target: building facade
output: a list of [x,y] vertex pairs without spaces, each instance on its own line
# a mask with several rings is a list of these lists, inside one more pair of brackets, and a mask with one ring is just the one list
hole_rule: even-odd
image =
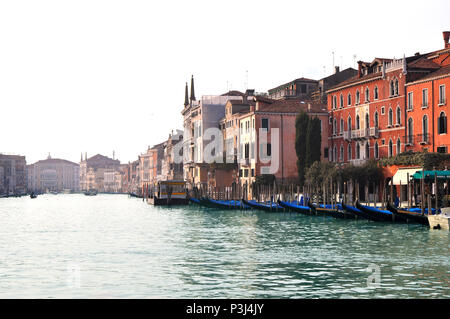
[[[99,192],[107,192],[105,185],[105,172],[107,176],[109,176],[111,171],[120,171],[120,161],[98,154],[90,158],[87,158],[87,154],[85,154],[85,158],[81,160],[80,165],[80,187],[81,191],[85,191],[93,189],[97,190]],[[108,177],[108,184],[107,187],[110,187],[110,177]]]
[[26,161],[25,156],[15,155],[10,155],[0,154],[0,195],[8,195],[23,194],[27,192],[27,176]]
[[80,189],[80,169],[79,164],[69,161],[61,159],[51,158],[49,154],[47,159],[36,162],[27,166],[28,172],[28,191],[38,192],[55,191],[57,192],[66,191],[78,192]]

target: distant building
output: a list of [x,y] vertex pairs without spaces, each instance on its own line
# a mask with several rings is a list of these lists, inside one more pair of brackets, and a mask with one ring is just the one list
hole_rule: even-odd
[[268,97],[274,99],[300,99],[298,98],[306,99],[311,97],[312,93],[318,89],[318,82],[319,81],[305,78],[302,77],[281,85],[275,88],[268,90]]
[[27,166],[28,172],[28,187],[29,191],[59,191],[68,190],[76,192],[80,190],[80,169],[79,164],[62,159],[55,159],[50,157],[50,154],[47,159],[36,162]]
[[312,93],[312,99],[317,102],[327,103],[327,96],[326,91],[330,88],[337,85],[342,82],[352,77],[356,76],[358,72],[356,69],[350,68],[340,71],[339,66],[335,66],[335,73],[331,75],[321,79],[318,82],[318,90]]
[[25,156],[15,155],[10,155],[0,154],[0,194],[22,194],[27,192],[27,176],[26,163]]
[[175,134],[170,134],[168,140],[163,145],[164,151],[161,171],[162,179],[165,180],[183,180],[183,164],[182,160],[183,152],[182,154],[183,149],[181,148],[179,154],[175,154],[175,145],[179,144],[181,146],[182,146],[183,136],[183,130],[176,130]]
[[139,157],[139,175],[140,177],[139,188],[141,192],[149,185],[150,186],[155,185],[158,181],[162,179],[161,175],[162,169],[162,163],[164,156],[164,142],[151,147],[149,147],[146,153],[141,154]]
[[105,183],[105,172],[107,176],[107,189],[111,184],[111,176],[110,178],[111,171],[120,172],[120,161],[98,154],[88,159],[86,154],[85,159],[81,158],[80,167],[80,187],[82,191],[91,189],[95,189],[101,192],[106,192]]

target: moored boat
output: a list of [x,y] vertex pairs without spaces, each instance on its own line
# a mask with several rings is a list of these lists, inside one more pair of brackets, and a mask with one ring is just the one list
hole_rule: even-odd
[[285,210],[285,208],[278,204],[274,202],[270,203],[262,203],[252,200],[247,200],[249,201],[242,199],[244,200],[242,200],[244,204],[252,208],[262,210],[268,212],[281,212]]
[[296,205],[291,203],[278,200],[278,204],[283,207],[291,211],[293,211],[304,214],[309,215],[314,214],[311,212],[311,208],[307,206]]
[[347,205],[342,202],[341,205],[344,211],[348,213],[352,214],[356,217],[354,218],[366,219],[370,219],[366,214],[357,208],[353,206],[349,205]]
[[83,193],[87,196],[96,196],[98,192],[98,191],[94,189],[91,189]]
[[189,202],[186,191],[186,182],[179,180],[166,180],[164,181],[159,181],[154,192],[153,191],[147,199],[147,203],[153,205],[168,205],[166,206],[175,205],[187,205]]
[[450,207],[446,207],[441,209],[441,213],[439,214],[432,215],[428,215],[429,224],[431,229],[443,229],[450,230]]
[[389,203],[387,205],[387,209],[393,214],[397,217],[400,218],[406,219],[406,222],[413,222],[428,226],[429,222],[427,214],[423,214],[418,212],[413,211],[399,208],[395,207]]
[[356,215],[349,213],[345,212],[340,205],[314,205],[313,203],[309,202],[307,203],[308,207],[310,207],[312,212],[315,212],[317,216],[318,215],[324,215],[331,216],[335,218],[346,219],[354,219]]
[[387,210],[383,210],[373,207],[367,206],[360,204],[358,200],[356,200],[355,203],[356,208],[357,208],[365,213],[368,217],[370,219],[374,221],[395,222],[406,222],[406,218],[405,218],[401,216],[396,217],[393,213]]

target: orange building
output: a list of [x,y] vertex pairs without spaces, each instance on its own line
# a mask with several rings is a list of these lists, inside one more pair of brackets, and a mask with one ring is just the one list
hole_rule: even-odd
[[358,62],[358,72],[356,76],[333,87],[328,90],[328,109],[330,113],[330,129],[329,133],[330,159],[335,162],[349,162],[355,164],[360,164],[371,158],[378,158],[394,156],[406,150],[422,150],[447,152],[448,142],[446,117],[448,106],[445,99],[448,94],[449,80],[450,47],[448,43],[449,32],[444,32],[445,45],[444,49],[426,54],[419,54],[401,59],[387,59],[377,58],[370,62]]

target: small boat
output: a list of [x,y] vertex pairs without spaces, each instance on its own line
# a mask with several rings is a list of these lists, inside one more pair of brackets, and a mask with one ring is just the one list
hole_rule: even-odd
[[144,197],[135,193],[131,192],[128,194],[130,197],[138,198],[142,198]]
[[32,199],[37,198],[37,196],[33,191],[30,195],[31,200]]
[[344,211],[348,213],[352,214],[356,217],[354,218],[366,219],[370,219],[366,214],[357,208],[353,206],[344,204],[345,203],[341,203],[341,205]]
[[246,200],[242,199],[243,203],[248,206],[252,208],[262,210],[268,212],[278,212],[283,211],[286,209],[285,208],[278,204],[274,202],[270,203],[263,203],[252,200]]
[[450,207],[446,207],[441,209],[441,213],[439,214],[432,215],[428,215],[429,224],[431,229],[443,229],[450,230]]
[[250,208],[251,207],[238,200],[234,201],[235,200],[226,200],[228,201],[222,200],[215,200],[208,198],[206,198],[202,201],[207,203],[208,207],[222,209],[231,209],[229,210],[238,209],[243,209],[245,210]]
[[376,208],[360,204],[358,200],[356,200],[355,203],[356,208],[357,208],[367,214],[368,218],[374,221],[395,222],[407,222],[406,218],[399,216],[396,217],[394,214],[387,210],[383,210]]
[[159,181],[154,191],[150,193],[150,195],[147,199],[147,203],[153,205],[164,205],[168,206],[175,205],[188,205],[189,201],[186,190],[186,182],[182,180],[167,180],[163,181]]
[[196,198],[190,197],[188,198],[190,202],[195,203],[193,204],[201,205],[200,202],[200,200]]
[[283,207],[291,211],[293,211],[307,215],[312,215],[313,213],[310,208],[311,207],[306,206],[296,205],[291,203],[278,200],[278,204]]
[[413,222],[428,226],[429,222],[427,214],[423,214],[420,212],[403,209],[395,207],[392,204],[388,203],[387,205],[387,209],[393,214],[397,217],[401,218],[406,219],[406,222]]
[[307,203],[308,207],[310,207],[312,212],[315,212],[316,215],[326,215],[341,219],[354,219],[356,215],[349,213],[348,213],[343,210],[341,205],[314,205],[313,203],[309,202]]
[[94,189],[90,189],[92,190],[86,191],[83,193],[87,196],[96,196],[98,192],[98,191]]

